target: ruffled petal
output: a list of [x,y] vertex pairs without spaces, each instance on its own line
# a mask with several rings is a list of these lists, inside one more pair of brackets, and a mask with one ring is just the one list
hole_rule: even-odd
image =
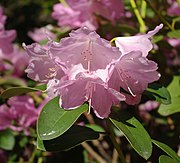
[[155,30],[150,31],[146,34],[134,36],[124,37],[117,37],[115,41],[116,46],[120,48],[119,49],[122,53],[123,55],[127,54],[132,51],[141,51],[143,55],[143,57],[145,57],[149,54],[148,53],[153,47],[151,40],[150,40],[152,36],[156,34],[163,26],[163,24],[161,24],[154,29]]

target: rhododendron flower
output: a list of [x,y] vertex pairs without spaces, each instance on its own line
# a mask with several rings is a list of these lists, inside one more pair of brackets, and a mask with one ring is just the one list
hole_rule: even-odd
[[30,31],[29,30],[28,35],[33,41],[38,42],[40,42],[44,40],[47,40],[47,36],[51,38],[51,39],[55,39],[56,38],[55,34],[53,34],[49,29],[48,31],[48,26],[46,27],[36,28],[32,31]]
[[176,16],[180,16],[180,8],[177,2],[175,1],[169,1],[169,3],[170,7],[168,8],[167,13],[169,15]]
[[12,121],[15,117],[9,108],[5,105],[1,105],[0,108],[0,130],[4,130],[11,127]]
[[140,51],[133,51],[131,52],[126,54],[122,56],[115,66],[115,69],[112,74],[111,78],[109,82],[109,86],[117,90],[124,89],[125,91],[120,92],[126,96],[126,103],[133,105],[139,103],[141,98],[142,92],[147,88],[148,84],[149,83],[153,82],[159,79],[160,75],[156,70],[158,69],[157,64],[154,62],[149,60],[145,57],[144,57]]
[[0,30],[3,29],[6,21],[6,17],[3,13],[3,9],[0,5]]
[[[78,64],[80,65],[75,66],[74,70],[70,70],[72,71],[68,73],[68,79],[62,80],[58,82],[51,83],[51,87],[49,91],[52,96],[53,92],[50,92],[56,90],[56,95],[60,95],[61,96],[60,101],[60,106],[65,109],[74,109],[80,106],[85,102],[87,101],[89,104],[89,111],[92,106],[93,109],[95,114],[100,118],[104,118],[109,116],[111,110],[111,106],[114,104],[118,104],[118,101],[124,101],[125,99],[124,95],[123,95],[117,91],[109,87],[108,86],[106,81],[108,81],[108,72],[109,74],[108,69],[104,70],[97,70],[100,72],[87,72],[89,71],[83,69],[82,65]],[[52,90],[52,86],[53,84],[53,88]]]
[[87,27],[83,27],[79,29],[70,33],[70,37],[64,38],[60,40],[62,41],[58,44],[54,43],[51,45],[50,50],[52,57],[57,57],[62,64],[64,63],[64,64],[67,68],[71,68],[73,66],[78,64],[82,64],[83,68],[89,71],[94,71],[100,69],[106,69],[107,65],[111,63],[119,58],[121,53],[118,50],[118,48],[112,47],[108,41],[104,39],[100,38],[100,36],[95,32],[90,31]]
[[[112,47],[109,41],[102,39],[96,32],[90,31],[87,27],[83,27],[70,33],[68,37],[61,39],[60,43],[49,41],[47,49],[42,48],[39,44],[34,44],[24,47],[31,58],[30,63],[27,69],[28,76],[33,79],[42,82],[47,82],[47,91],[50,98],[60,95],[60,106],[65,109],[74,109],[80,106],[85,102],[89,102],[89,109],[92,107],[95,114],[100,118],[105,118],[109,116],[112,104],[118,104],[118,102],[126,100],[127,104],[135,104],[139,102],[141,97],[142,92],[146,89],[148,84],[159,79],[159,74],[157,71],[157,64],[154,62],[147,59],[141,51],[132,51],[123,55],[117,47]],[[148,36],[153,35],[154,31],[147,33]],[[120,88],[123,88],[126,92],[121,91]],[[147,35],[145,39],[148,39]]]
[[12,40],[13,42],[16,37],[16,31],[14,30],[7,30],[3,29],[1,30],[0,31],[0,51],[1,49],[3,53],[8,54],[12,53],[13,51],[13,49]]
[[0,130],[3,130],[9,128],[15,131],[24,131],[25,134],[28,135],[28,127],[35,125],[40,109],[36,109],[32,98],[27,96],[17,96],[19,97],[14,97],[9,99],[8,102],[9,107],[6,105],[5,104],[0,106]]
[[12,52],[8,54],[4,53],[1,50],[0,53],[0,61],[1,65],[0,67],[0,71],[4,71],[7,70],[12,72],[10,73],[14,76],[22,76],[23,73],[24,75],[24,71],[28,64],[28,56],[23,49],[21,49],[15,45],[12,45],[13,49],[13,51]]
[[68,6],[63,6],[65,5],[58,3],[60,4],[55,4],[53,7],[54,12],[53,10],[52,17],[57,20],[58,20],[58,25],[64,27],[77,28],[82,26],[86,26],[92,30],[95,30],[97,27],[96,19],[94,15],[92,15],[90,5],[89,3],[83,0],[82,2],[69,2]]
[[61,67],[56,66],[54,60],[50,58],[49,54],[49,50],[48,50],[36,43],[31,44],[33,45],[26,46],[24,43],[23,46],[28,54],[30,58],[30,62],[28,68],[27,66],[26,72],[28,73],[28,77],[36,81],[44,82],[48,82],[48,81],[56,76],[60,76],[64,73],[63,72],[60,68]]
[[116,0],[100,0],[102,1],[86,0],[75,1],[73,0],[66,0],[66,5],[62,4],[55,4],[53,8],[54,12],[53,10],[52,17],[57,20],[58,20],[58,25],[63,26],[67,26],[71,28],[75,28],[85,26],[92,30],[95,30],[98,26],[97,19],[95,15],[97,14],[113,22],[121,17],[123,12],[123,6],[122,1]]
[[156,101],[150,101],[152,100],[145,102],[147,103],[141,104],[139,106],[139,110],[142,111],[151,111],[159,107],[160,103]]
[[139,35],[135,36],[123,37],[119,37],[115,38],[115,43],[118,48],[119,46],[119,49],[122,53],[123,55],[128,53],[132,51],[141,51],[144,57],[146,57],[147,56],[149,51],[153,48],[153,46],[150,39],[151,39],[151,37],[157,33],[163,26],[163,24],[161,24],[154,29],[155,30],[150,31],[146,34]]

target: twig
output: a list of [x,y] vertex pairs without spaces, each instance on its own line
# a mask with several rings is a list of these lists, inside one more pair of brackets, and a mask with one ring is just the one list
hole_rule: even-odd
[[106,161],[92,149],[86,142],[84,142],[80,144],[94,157],[99,163],[106,163]]
[[119,142],[117,142],[115,137],[116,137],[112,127],[112,124],[109,119],[106,119],[107,126],[109,131],[109,135],[114,146],[117,151],[120,158],[122,162],[122,163],[126,163],[126,161],[122,151],[118,143]]

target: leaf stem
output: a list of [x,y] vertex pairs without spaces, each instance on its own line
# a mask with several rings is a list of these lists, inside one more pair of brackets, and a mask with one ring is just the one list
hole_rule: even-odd
[[114,137],[116,137],[112,127],[112,125],[111,121],[107,118],[108,119],[104,119],[106,120],[107,126],[109,133],[110,138],[114,146],[117,151],[122,163],[126,163],[126,161],[122,151],[120,147],[120,146],[116,140],[116,138]]
[[146,31],[146,27],[144,22],[142,18],[138,9],[137,10],[137,6],[134,0],[130,0],[131,5],[135,14],[138,21],[140,25],[140,31],[141,33],[145,33]]
[[155,15],[156,13],[157,15],[161,20],[162,22],[168,26],[168,28],[172,30],[173,32],[174,29],[173,28],[169,23],[159,12],[160,11],[157,11],[155,7],[148,1],[150,0],[145,0],[146,2],[149,6],[149,8],[150,6],[153,11],[154,11]]

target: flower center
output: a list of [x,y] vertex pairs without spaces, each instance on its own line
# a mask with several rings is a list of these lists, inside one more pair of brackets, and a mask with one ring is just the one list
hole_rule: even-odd
[[88,44],[87,48],[82,52],[81,53],[82,57],[85,62],[87,62],[86,65],[87,63],[87,68],[90,73],[91,69],[90,71],[91,67],[92,57],[92,53],[90,49],[92,45],[92,41],[89,41]]

